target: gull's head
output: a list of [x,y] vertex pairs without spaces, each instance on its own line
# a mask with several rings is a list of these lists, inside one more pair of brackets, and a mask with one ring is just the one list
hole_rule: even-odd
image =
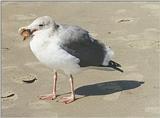
[[24,40],[29,37],[32,36],[33,33],[41,30],[47,29],[51,27],[55,28],[53,27],[56,25],[54,21],[51,17],[47,16],[44,16],[40,17],[34,20],[30,25],[23,27],[19,28],[18,32],[20,32],[18,33],[24,37],[23,41]]

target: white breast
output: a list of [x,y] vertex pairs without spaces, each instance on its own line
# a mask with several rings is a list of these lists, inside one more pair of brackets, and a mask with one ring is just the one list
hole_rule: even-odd
[[51,68],[56,69],[62,70],[63,71],[67,74],[73,74],[79,71],[80,71],[80,66],[78,65],[79,61],[79,59],[71,55],[61,48],[60,49],[59,43],[60,39],[58,38],[60,37],[55,34],[53,35],[48,35],[48,31],[38,31],[40,32],[36,32],[34,37],[33,38],[30,42],[30,47],[32,51],[39,61],[44,64]]

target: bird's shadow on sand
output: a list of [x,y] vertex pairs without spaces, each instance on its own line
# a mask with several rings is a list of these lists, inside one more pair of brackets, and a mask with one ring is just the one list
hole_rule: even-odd
[[93,84],[80,87],[75,90],[75,92],[77,95],[90,96],[105,95],[110,94],[121,91],[132,89],[136,88],[142,85],[143,83],[144,85],[144,82],[129,80],[117,80],[119,81],[115,81],[105,82]]

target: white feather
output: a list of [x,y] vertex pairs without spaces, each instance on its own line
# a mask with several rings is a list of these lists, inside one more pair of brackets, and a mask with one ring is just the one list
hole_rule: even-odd
[[[53,69],[59,69],[63,71],[67,74],[72,74],[76,73],[80,71],[80,66],[78,65],[79,61],[79,59],[71,55],[64,50],[60,48],[59,44],[60,40],[58,35],[55,31],[55,33],[53,33],[51,28],[49,29],[41,30],[34,33],[35,36],[33,38],[30,42],[30,47],[35,56],[37,57],[40,62],[48,66]],[[52,34],[53,35],[48,35],[48,34]]]
[[114,53],[111,49],[110,47],[106,46],[106,54],[103,62],[102,65],[107,66],[109,62],[112,58],[114,54]]

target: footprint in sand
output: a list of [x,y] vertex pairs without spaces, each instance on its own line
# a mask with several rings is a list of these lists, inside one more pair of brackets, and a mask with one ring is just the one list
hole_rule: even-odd
[[103,97],[103,100],[108,101],[114,101],[118,100],[121,94],[121,90],[120,92],[118,92],[106,95]]
[[136,71],[138,66],[136,65],[126,65],[125,67],[125,64],[123,68],[125,72],[131,72]]
[[2,97],[1,95],[2,105],[2,109],[5,109],[13,107],[15,105],[14,100],[15,102],[18,98],[17,93],[16,95],[13,91],[9,90],[4,90],[6,91],[2,91]]
[[131,34],[127,36],[128,42],[128,46],[132,48],[141,49],[146,49],[158,47],[160,41],[158,41],[158,37],[157,39],[159,32],[160,34],[160,30],[155,28],[149,28],[145,29],[142,33],[140,33],[137,35],[133,35]]
[[40,101],[32,102],[28,104],[31,109],[47,109],[51,108],[51,104],[46,101],[42,100],[38,100]]
[[153,47],[156,47],[155,43],[156,45],[156,41],[152,40],[136,40],[134,41],[130,41],[128,44],[129,47],[139,49],[144,49],[142,50],[146,49],[149,49]]
[[130,80],[139,81],[143,81],[144,76],[142,74],[138,73],[131,73],[129,74],[128,74],[124,76],[122,76],[123,80]]

